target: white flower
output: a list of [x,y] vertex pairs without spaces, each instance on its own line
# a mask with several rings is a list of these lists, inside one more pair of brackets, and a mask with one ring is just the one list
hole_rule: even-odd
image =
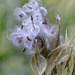
[[39,7],[39,3],[35,0],[29,0],[29,4],[32,5],[34,6],[32,7],[38,8]]
[[33,29],[32,27],[31,30],[32,35],[36,37],[40,31],[40,28],[36,25],[35,24]]
[[24,12],[22,8],[16,8],[14,11],[14,13],[17,19],[20,21],[25,20],[23,19],[27,18],[27,14]]
[[42,13],[45,17],[47,15],[47,11],[44,7],[40,7],[41,14]]
[[35,12],[34,10],[33,16],[33,20],[34,24],[38,24],[37,25],[41,24],[44,20],[42,15],[39,9],[38,8]]
[[23,6],[23,10],[28,13],[30,13],[34,11],[39,5],[35,0],[33,1],[34,0],[30,1],[28,2],[30,3],[28,3]]
[[26,27],[30,27],[32,24],[31,18],[30,17],[22,21],[22,25]]
[[[44,7],[40,6],[42,7],[38,6],[41,5],[38,3],[42,0],[29,0],[29,2],[25,4],[22,8],[19,8],[19,7],[15,9],[14,13],[17,19],[22,22],[21,25],[22,26],[16,26],[15,29],[11,30],[11,32],[8,38],[10,39],[8,40],[11,40],[13,44],[22,49],[25,49],[22,51],[26,53],[24,54],[28,54],[31,55],[35,54],[35,43],[36,43],[35,41],[37,36],[39,36],[43,37],[44,41],[46,42],[48,50],[49,48],[53,49],[56,45],[57,38],[56,38],[58,34],[58,30],[57,26],[53,25],[55,26],[50,26],[47,24],[45,23],[47,23],[45,17],[47,15],[47,11]],[[42,44],[42,40],[39,40],[39,48],[41,48]],[[60,44],[62,44],[63,40],[62,36],[60,36]],[[60,18],[58,14],[56,16],[57,21],[58,20],[60,20]]]

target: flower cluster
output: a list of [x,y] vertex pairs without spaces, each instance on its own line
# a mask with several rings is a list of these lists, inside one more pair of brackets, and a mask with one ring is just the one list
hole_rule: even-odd
[[[44,7],[39,5],[39,1],[33,0],[29,0],[29,2],[25,4],[22,8],[19,8],[19,7],[15,9],[14,13],[16,17],[17,20],[21,22],[21,26],[16,26],[15,29],[12,30],[10,34],[9,38],[13,43],[15,45],[18,47],[22,48],[23,49],[23,53],[24,52],[27,54],[34,54],[35,52],[35,45],[37,37],[39,38],[39,42],[38,42],[40,50],[43,46],[41,45],[43,45],[42,41],[43,43],[42,38],[43,38],[47,45],[47,48],[52,50],[53,49],[55,48],[57,39],[56,37],[58,36],[58,26],[53,25],[55,26],[53,26],[49,24],[45,17],[47,15],[47,11]],[[60,35],[60,43],[62,43],[63,39],[62,35],[61,37]],[[57,18],[59,17],[60,20],[60,17],[58,16],[56,17]]]
[[[69,46],[71,41],[75,38],[75,35],[70,41],[68,38],[68,32],[66,29],[65,42],[64,41],[63,37],[60,33],[60,21],[61,19],[57,13],[56,15],[57,25],[52,25],[48,22],[46,18],[45,18],[47,14],[47,10],[39,3],[41,0],[29,0],[29,2],[25,4],[22,8],[19,8],[19,7],[15,9],[14,13],[16,18],[21,24],[20,26],[17,26],[13,29],[9,31],[11,31],[8,38],[10,40],[14,43],[13,44],[20,48],[21,48],[22,51],[26,54],[32,55],[30,62],[31,67],[35,74],[36,75],[49,75],[50,72],[53,75],[57,74],[60,75],[64,72],[61,71],[63,71],[62,67],[64,62],[66,61],[67,62],[64,69],[68,68],[67,69],[67,74],[71,73],[70,72],[69,63],[70,62],[72,53],[73,53],[74,59],[74,63],[73,63],[74,65],[72,75],[75,75],[74,73],[75,71],[75,50],[74,52],[75,47],[73,45]],[[64,54],[63,56],[61,55]],[[59,67],[60,65],[60,69]]]

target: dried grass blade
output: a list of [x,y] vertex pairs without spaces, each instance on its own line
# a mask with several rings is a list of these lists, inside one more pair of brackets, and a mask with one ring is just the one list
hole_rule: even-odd
[[67,42],[62,45],[58,46],[56,49],[52,50],[52,51],[48,56],[48,58],[47,63],[48,61],[47,67],[45,73],[46,71],[46,75],[47,75],[51,72],[54,67],[55,67],[56,63],[57,62],[61,55],[66,49],[69,44],[73,39],[73,37],[71,40]]

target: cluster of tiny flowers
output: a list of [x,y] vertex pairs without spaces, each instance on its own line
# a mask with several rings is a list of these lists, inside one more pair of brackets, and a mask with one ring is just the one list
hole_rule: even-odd
[[[16,26],[15,29],[12,30],[10,34],[9,38],[13,43],[15,45],[18,47],[22,48],[23,52],[25,52],[27,54],[32,54],[32,56],[35,52],[35,40],[36,36],[40,35],[43,36],[47,44],[48,49],[50,45],[49,41],[52,42],[54,41],[55,43],[56,37],[54,36],[57,36],[57,30],[58,32],[57,27],[58,26],[48,26],[48,22],[47,24],[45,16],[47,15],[47,11],[44,7],[40,6],[38,1],[34,0],[29,0],[29,2],[25,4],[22,8],[19,8],[19,7],[15,9],[14,13],[17,19],[17,20],[21,22],[21,26]],[[62,35],[61,37],[60,35],[60,39],[63,39]]]

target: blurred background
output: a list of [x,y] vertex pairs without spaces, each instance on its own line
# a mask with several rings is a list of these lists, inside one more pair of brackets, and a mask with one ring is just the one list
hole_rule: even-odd
[[[29,62],[30,64],[30,57],[28,57],[22,53],[19,49],[12,44],[12,42],[11,42],[7,39],[7,35],[6,35],[9,28],[10,28],[14,27],[16,23],[14,19],[16,18],[13,16],[13,12],[16,7],[21,7],[27,2],[29,1],[27,0],[0,0],[0,75],[34,75],[33,71],[32,71]],[[46,17],[49,21],[52,24],[56,24],[55,14],[58,13],[61,18],[61,33],[65,38],[65,32],[67,27],[68,31],[68,34],[69,38],[73,37],[75,34],[75,0],[42,0],[43,5],[48,11],[48,13]],[[75,40],[71,43],[75,46]],[[63,75],[66,75],[66,73],[63,73]]]

